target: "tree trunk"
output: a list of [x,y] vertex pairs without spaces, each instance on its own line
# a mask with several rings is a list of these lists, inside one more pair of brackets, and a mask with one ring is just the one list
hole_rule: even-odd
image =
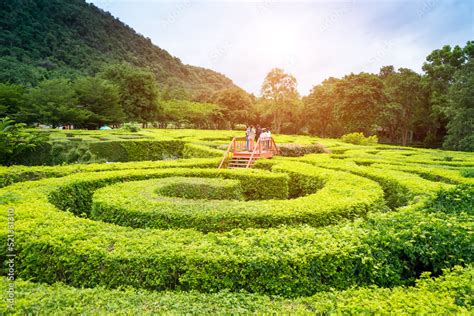
[[402,146],[406,146],[407,144],[408,137],[409,131],[407,129],[403,129],[402,132]]

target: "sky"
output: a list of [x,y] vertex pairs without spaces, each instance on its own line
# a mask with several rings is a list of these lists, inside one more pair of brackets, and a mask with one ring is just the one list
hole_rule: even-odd
[[474,0],[455,1],[431,0],[391,1],[387,0],[371,1],[356,0],[342,1],[276,1],[272,0],[256,1],[211,1],[115,0],[87,0],[118,18],[186,64],[209,68],[224,74],[251,94],[259,95],[264,76],[273,68],[281,68],[295,76],[298,82],[298,90],[303,95],[307,95],[312,87],[331,77],[341,77],[349,73],[370,72],[377,73],[383,65],[392,65],[396,68],[405,67],[420,72],[423,63],[430,52],[447,44],[464,46],[468,40],[474,40]]

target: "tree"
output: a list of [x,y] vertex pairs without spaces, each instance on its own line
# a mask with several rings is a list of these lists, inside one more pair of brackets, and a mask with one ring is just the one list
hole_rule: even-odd
[[47,72],[44,68],[38,67],[24,63],[18,60],[14,57],[9,56],[5,56],[0,58],[0,69],[2,70],[0,73],[0,82],[13,84],[17,84],[30,87],[31,86],[37,85],[40,81],[45,79]]
[[433,119],[432,129],[430,132],[436,138],[442,138],[445,126],[448,122],[445,113],[445,108],[449,107],[448,92],[453,80],[455,73],[462,68],[465,63],[471,58],[474,58],[474,41],[468,41],[464,48],[457,46],[452,48],[448,45],[443,46],[443,48],[435,50],[427,56],[426,60],[422,68],[428,79],[427,84],[431,90],[430,99],[431,115]]
[[76,94],[70,81],[65,79],[53,79],[41,82],[38,87],[29,89],[25,95],[25,101],[18,115],[23,118],[25,122],[32,123],[42,123],[51,125],[55,127],[62,125],[80,125],[84,123],[91,114],[89,111],[80,108]]
[[77,95],[78,103],[81,108],[90,112],[91,113],[84,125],[87,127],[92,127],[97,128],[104,124],[115,124],[123,122],[125,115],[119,103],[120,99],[120,96],[118,87],[103,79],[96,77],[83,77],[78,79],[74,82],[73,87]]
[[249,95],[243,90],[239,88],[229,88],[216,92],[212,99],[213,103],[217,104],[221,106],[224,119],[230,123],[231,128],[234,128],[235,124],[248,124],[248,122],[252,120],[253,115],[252,108],[252,101]]
[[459,150],[474,151],[474,58],[471,58],[453,77],[453,83],[449,89],[448,94],[448,105],[444,108],[444,112],[449,120],[447,127],[447,135],[443,144],[444,148]]
[[397,73],[393,69],[390,71],[386,71],[390,68],[383,67],[379,75],[382,79],[384,84],[384,92],[388,100],[381,108],[379,116],[381,125],[389,131],[389,140],[393,141],[395,136],[400,138],[402,145],[406,145],[417,123],[430,114],[425,112],[426,107],[424,105],[428,102],[427,97],[427,92],[423,85],[421,76],[410,69],[404,68],[400,68]]
[[25,129],[26,124],[20,123],[15,123],[11,118],[6,117],[0,120],[0,165],[9,165],[15,162],[16,159],[22,154],[43,144],[47,141],[47,137],[43,134],[31,132],[27,132]]
[[330,77],[322,82],[322,84],[313,87],[309,95],[303,98],[305,116],[307,125],[311,134],[315,134],[322,137],[335,137],[343,134],[343,126],[336,119],[335,111],[336,109],[336,84],[340,79]]
[[120,90],[120,104],[126,116],[129,121],[137,121],[144,124],[155,120],[158,114],[158,107],[157,107],[159,92],[153,73],[145,69],[136,67],[126,63],[109,65],[102,70],[99,75],[102,78],[109,80],[118,86]]
[[163,108],[166,119],[168,122],[172,122],[179,126],[183,125],[187,126],[191,126],[195,128],[208,128],[219,124],[218,120],[222,118],[221,114],[222,114],[220,106],[215,104],[207,103],[194,102],[183,100],[170,100],[163,102]]
[[351,74],[344,77],[335,83],[335,107],[334,111],[336,120],[342,125],[343,133],[362,132],[367,135],[373,134],[377,127],[377,120],[381,104],[385,101],[385,96],[383,92],[383,83],[376,75],[364,73],[358,74]]
[[23,101],[23,96],[25,92],[25,88],[23,86],[14,84],[4,84],[0,83],[0,116],[5,116],[14,117],[18,112]]
[[264,100],[267,101],[268,106],[267,111],[272,117],[273,128],[277,134],[280,132],[285,115],[289,115],[300,97],[297,91],[297,82],[295,77],[289,74],[286,74],[282,69],[276,68],[270,71],[265,78],[261,89],[261,93]]

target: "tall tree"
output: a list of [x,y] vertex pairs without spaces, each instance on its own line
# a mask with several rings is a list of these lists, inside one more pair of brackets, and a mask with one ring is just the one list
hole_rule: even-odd
[[149,122],[153,121],[157,118],[159,109],[157,107],[159,93],[157,85],[153,74],[145,69],[136,67],[126,63],[118,64],[109,65],[100,72],[99,76],[115,83],[120,88],[120,103],[122,108],[126,115],[128,120],[141,122],[145,124]]
[[341,135],[343,131],[343,125],[336,118],[335,114],[336,106],[336,84],[340,79],[330,77],[322,82],[321,84],[313,87],[308,96],[303,98],[306,123],[310,133],[323,137],[332,137]]
[[21,105],[23,101],[23,96],[25,92],[25,88],[23,86],[14,84],[0,84],[0,116],[5,116],[14,117],[19,111]]
[[73,87],[77,95],[79,106],[91,113],[86,122],[84,122],[85,126],[91,128],[97,128],[104,124],[115,124],[123,122],[125,115],[119,103],[120,99],[118,87],[103,79],[96,77],[83,77],[78,79],[74,82]]
[[448,105],[444,108],[444,112],[449,120],[447,127],[447,135],[443,144],[444,148],[459,150],[474,151],[474,58],[471,58],[461,69],[457,71],[453,78],[453,83],[448,92]]
[[394,137],[401,139],[402,146],[408,143],[410,135],[412,135],[416,124],[424,117],[430,114],[425,112],[428,94],[422,83],[422,76],[409,69],[405,68],[401,68],[396,72],[392,70],[388,72],[389,68],[383,67],[379,75],[382,79],[384,84],[384,91],[388,101],[381,107],[380,114],[380,122],[389,132],[389,137],[390,141],[394,141]]
[[290,114],[297,103],[299,98],[299,95],[297,91],[297,82],[295,77],[290,74],[285,73],[282,69],[274,68],[266,76],[262,85],[261,92],[263,99],[267,102],[268,106],[267,110],[272,117],[273,129],[278,133],[280,133],[283,121],[285,116]]
[[358,74],[351,74],[344,77],[336,83],[335,90],[335,119],[339,121],[343,126],[344,133],[357,132],[362,132],[368,135],[372,134],[376,131],[377,125],[377,120],[381,105],[385,100],[385,96],[383,90],[383,83],[376,75],[364,73]]
[[213,103],[220,105],[222,109],[222,113],[224,117],[230,124],[231,128],[234,128],[234,125],[239,123],[242,124],[246,124],[252,120],[253,116],[252,107],[253,103],[249,95],[243,90],[239,88],[229,88],[216,92],[212,99]]
[[430,104],[433,121],[433,130],[429,132],[437,138],[442,138],[447,120],[445,113],[445,108],[449,106],[448,96],[447,95],[455,74],[470,58],[474,58],[474,41],[468,41],[463,49],[459,46],[452,47],[448,45],[443,46],[443,48],[435,50],[428,55],[422,68],[428,78],[427,82],[431,90]]
[[63,79],[54,79],[41,82],[38,87],[29,89],[25,96],[25,101],[18,116],[23,118],[23,121],[30,123],[42,123],[51,125],[55,127],[62,125],[80,125],[84,123],[90,115],[89,111],[80,108],[78,100],[75,92],[70,81]]

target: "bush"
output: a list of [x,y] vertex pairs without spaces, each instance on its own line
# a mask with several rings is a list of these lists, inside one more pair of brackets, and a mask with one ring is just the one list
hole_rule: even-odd
[[114,162],[137,161],[152,160],[175,159],[182,156],[184,146],[184,142],[175,140],[154,141],[142,140],[135,141],[131,140],[129,141],[107,141],[91,143],[89,144],[91,152],[99,158],[108,161]]
[[26,181],[31,181],[45,178],[65,176],[69,174],[84,172],[95,172],[115,170],[144,169],[180,168],[215,168],[219,161],[213,157],[206,159],[190,159],[159,161],[129,162],[106,164],[71,165],[51,166],[36,166],[32,167],[20,166],[11,166],[7,168],[0,169],[0,188],[14,183]]
[[431,211],[434,212],[452,213],[457,214],[455,213],[465,212],[469,214],[474,215],[474,185],[463,184],[447,190],[443,190],[439,191],[434,199],[427,203],[426,208]]
[[224,152],[220,150],[201,145],[189,143],[185,143],[187,144],[184,144],[183,154],[183,158],[200,158],[219,157],[223,157]]
[[131,123],[127,123],[123,124],[123,125],[122,129],[126,131],[133,132],[137,132],[141,130],[140,126],[139,124],[134,122],[129,122]]
[[279,144],[278,147],[282,156],[291,157],[296,157],[303,156],[307,154],[318,153],[329,153],[331,152],[327,149],[321,144],[304,145],[292,144]]
[[365,137],[363,133],[359,133],[355,132],[357,133],[352,133],[344,135],[341,137],[341,141],[348,143],[359,145],[373,145],[378,143],[378,137],[375,135],[367,137]]
[[[149,162],[121,163],[50,167],[0,167],[4,188],[0,189],[0,203],[6,208],[13,207],[15,211],[15,276],[37,282],[62,282],[75,287],[99,287],[106,296],[120,293],[103,288],[135,287],[125,293],[141,293],[143,289],[176,291],[178,302],[166,296],[178,309],[186,298],[199,308],[199,297],[214,305],[214,294],[238,307],[248,301],[257,312],[267,303],[284,302],[279,311],[298,307],[330,313],[357,311],[361,313],[384,313],[389,311],[413,313],[431,310],[439,313],[445,306],[452,312],[469,310],[469,281],[461,280],[431,284],[424,271],[440,276],[442,269],[472,263],[472,205],[454,203],[471,199],[467,188],[457,187],[454,195],[451,191],[452,185],[433,181],[470,182],[470,178],[462,177],[457,167],[471,168],[472,156],[462,153],[452,153],[453,161],[444,161],[440,152],[409,149],[401,150],[383,146],[363,147],[346,144],[343,155],[309,155],[297,158],[276,157],[256,163],[265,170],[220,170],[215,168],[220,158]],[[203,203],[190,199],[159,196],[155,191],[160,182],[173,177],[240,181],[245,200],[214,200]],[[97,289],[80,289],[80,294],[64,293],[58,289],[63,300],[72,300]],[[181,144],[200,141],[193,131],[182,131]],[[391,213],[384,205],[387,200],[395,207],[408,204]],[[0,240],[5,246],[8,230],[0,230]],[[142,309],[148,311],[165,305],[161,302]],[[380,162],[406,168],[400,169],[381,166]],[[136,156],[145,156],[146,150],[136,149]],[[7,257],[6,247],[0,247],[0,256]],[[393,286],[414,286],[422,275],[422,279],[414,289]],[[312,298],[282,299],[316,294]],[[14,184],[32,177],[40,180]],[[146,293],[159,298],[168,293]],[[427,180],[430,167],[437,171]],[[84,141],[90,141],[90,136],[79,134]],[[0,213],[0,219],[7,222],[6,213]],[[156,132],[168,136],[176,131]],[[280,296],[266,299],[263,294]],[[386,288],[365,288],[374,285]],[[108,308],[116,307],[114,300]],[[126,298],[126,304],[135,302]]]
[[[109,290],[103,287],[88,289],[79,289],[59,283],[52,285],[34,283],[29,281],[19,280],[15,281],[15,295],[17,308],[26,314],[61,314],[68,309],[80,314],[143,314],[147,315],[162,314],[254,314],[352,314],[414,314],[421,315],[468,314],[472,308],[471,296],[474,271],[472,267],[463,268],[457,266],[451,271],[446,270],[444,274],[437,278],[431,278],[425,273],[414,287],[404,287],[384,288],[372,287],[320,293],[310,297],[290,299],[247,293],[231,293],[227,291],[209,294],[196,292],[153,292],[128,288],[120,290]],[[4,277],[0,287],[3,292],[7,291],[8,281]],[[4,307],[0,305],[0,310],[5,312]]]
[[468,169],[463,169],[461,170],[461,174],[463,177],[470,178],[474,178],[474,168],[466,168]]
[[158,194],[170,197],[177,197],[187,199],[223,200],[243,200],[243,194],[240,181],[233,180],[213,179],[189,178],[177,178],[168,178],[159,182],[156,191]]
[[22,156],[27,154],[36,148],[40,147],[48,140],[48,136],[44,134],[32,132],[29,132],[25,129],[26,125],[21,123],[14,124],[16,123],[7,117],[0,120],[0,165],[10,165],[18,162],[21,157]]

